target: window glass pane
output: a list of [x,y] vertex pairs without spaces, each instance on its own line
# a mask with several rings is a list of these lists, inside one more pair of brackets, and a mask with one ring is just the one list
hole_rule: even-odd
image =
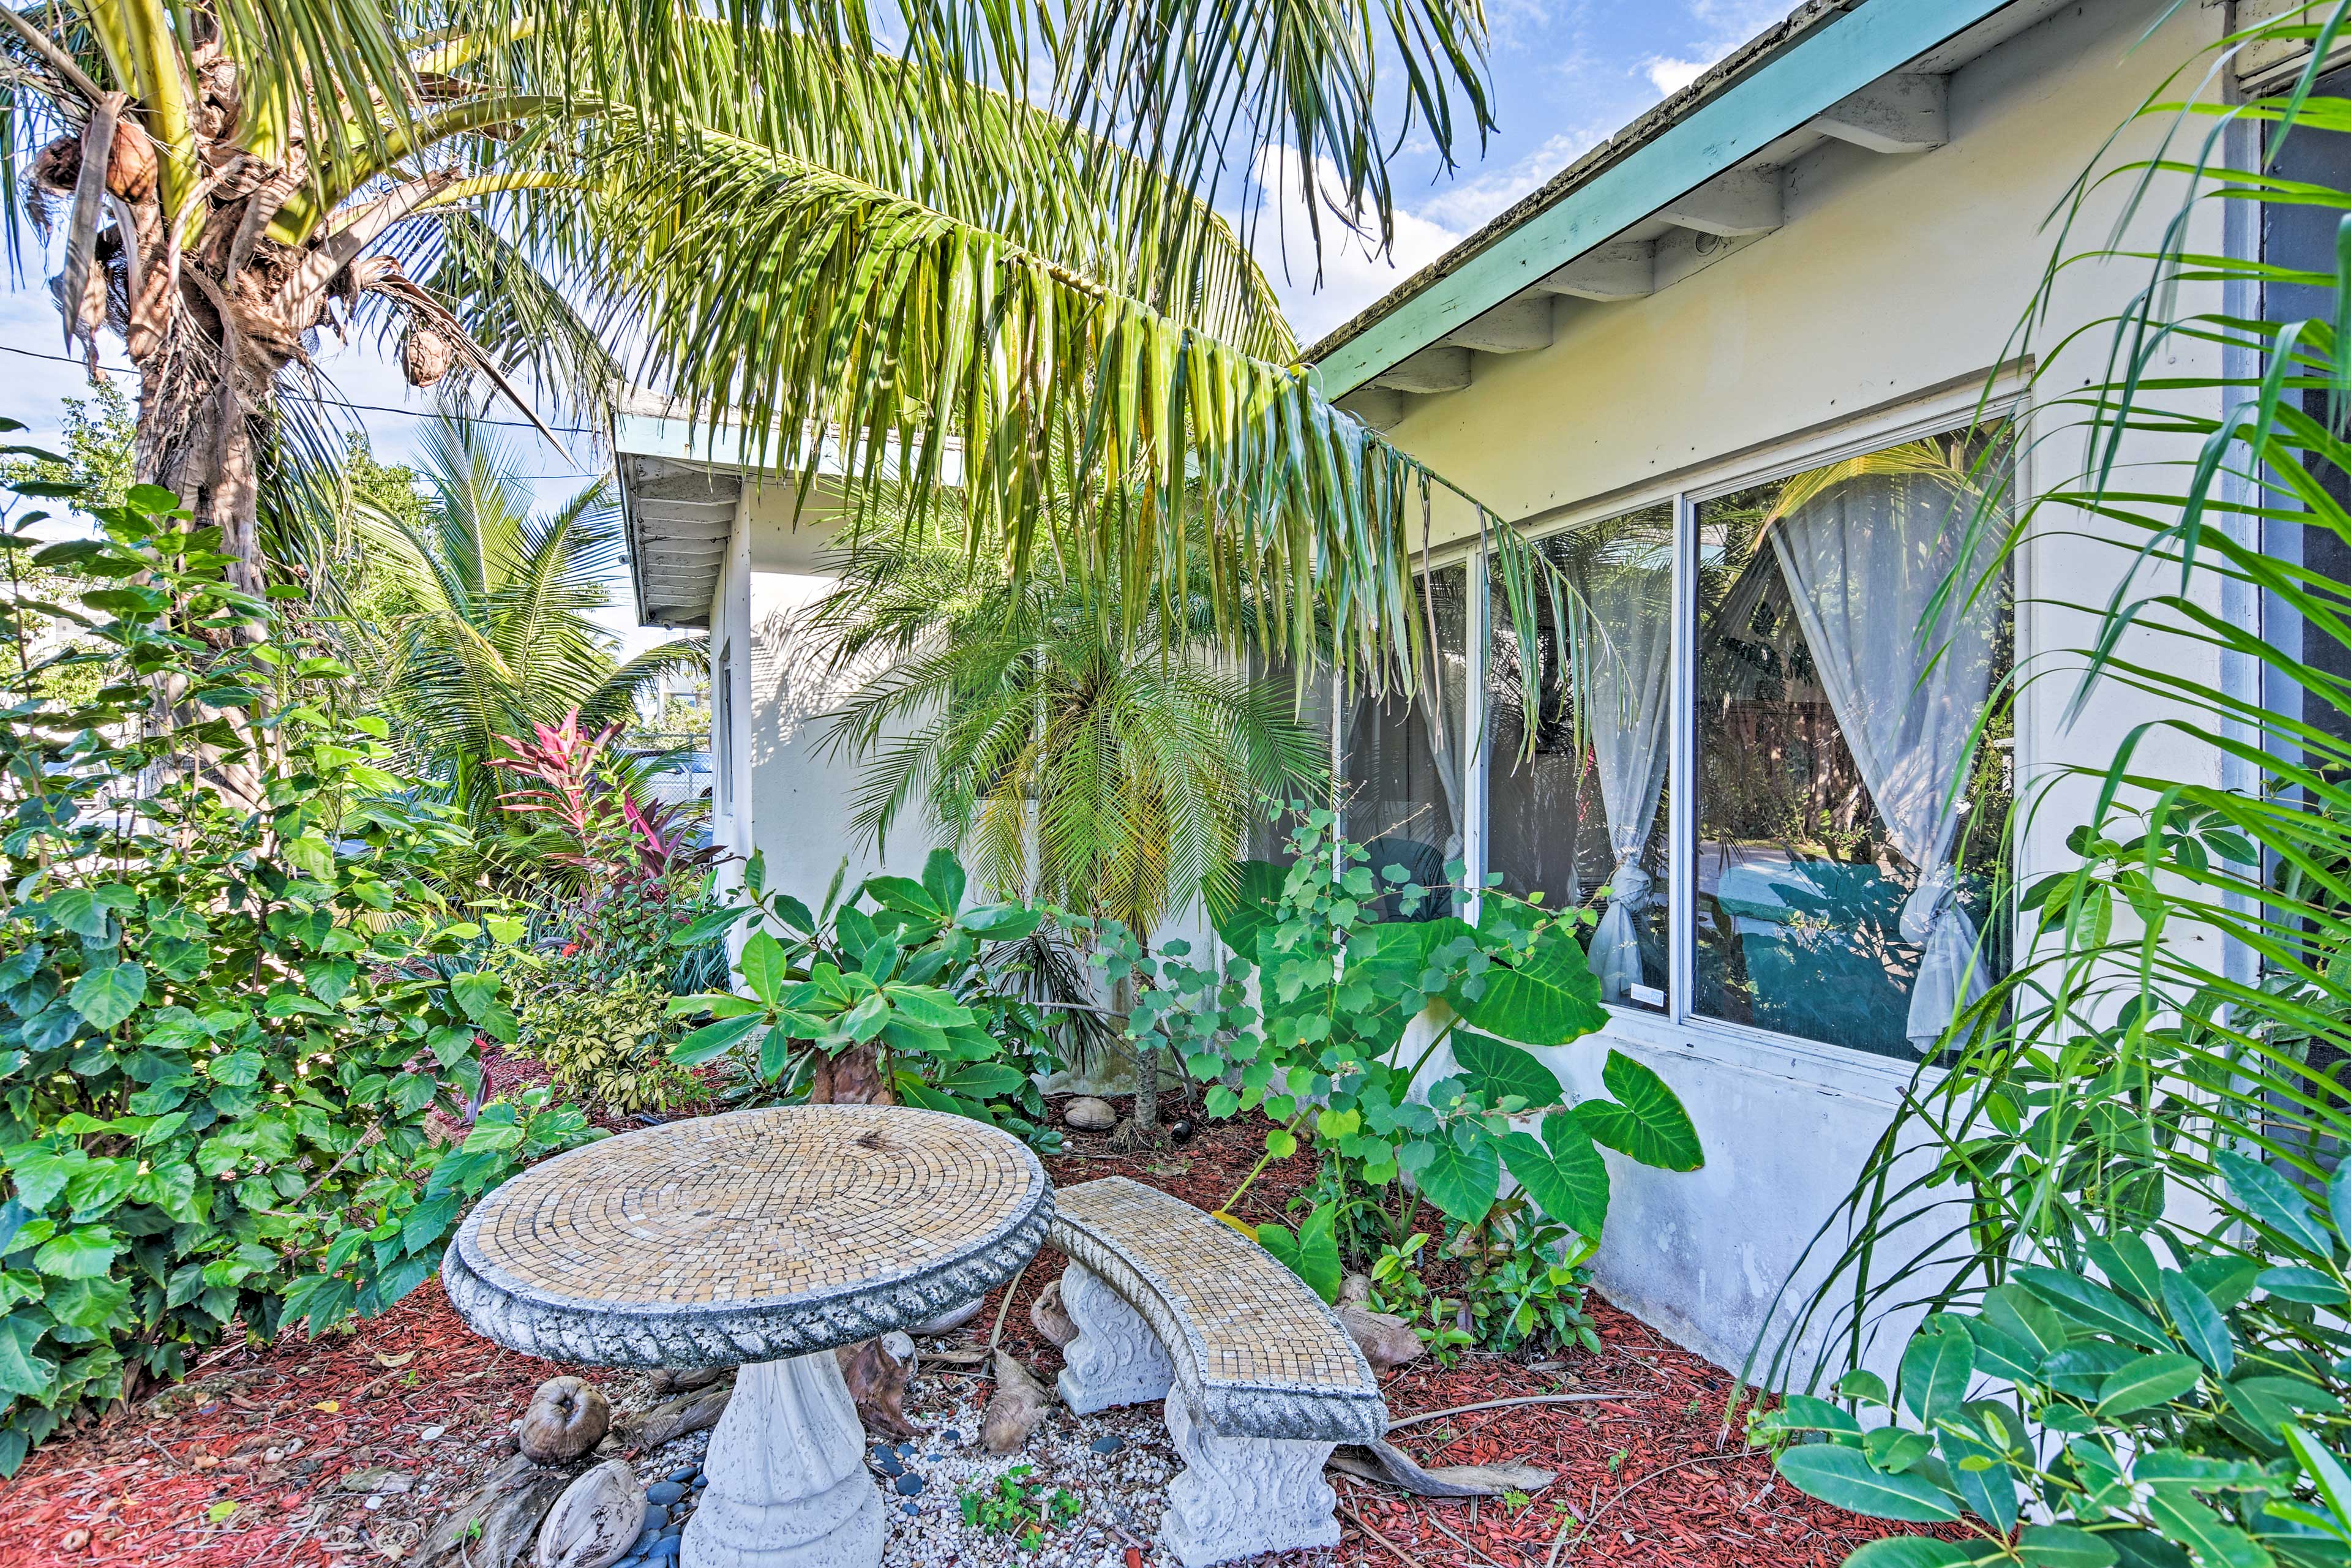
[[[1424,594],[1421,612],[1434,621],[1435,678],[1424,672],[1422,691],[1416,696],[1362,695],[1353,706],[1345,737],[1342,797],[1345,833],[1372,852],[1368,864],[1375,874],[1400,864],[1423,886],[1441,886],[1449,881],[1446,866],[1462,857],[1464,843],[1464,700],[1467,694],[1467,568],[1457,565],[1437,570]],[[1449,897],[1422,901],[1416,915],[1430,918],[1452,912]]]
[[1540,890],[1552,906],[1574,904],[1604,885],[1613,892],[1591,946],[1607,1000],[1662,1007],[1667,975],[1667,923],[1672,510],[1662,503],[1545,538],[1536,547],[1566,580],[1573,596],[1562,607],[1538,594],[1532,629],[1542,696],[1531,755],[1525,754],[1523,649],[1499,571],[1493,574],[1488,678],[1490,741],[1487,859],[1504,890],[1522,897]]
[[[1296,666],[1289,661],[1259,657],[1252,661],[1258,679],[1285,698],[1294,700],[1294,716],[1300,726],[1316,736],[1321,745],[1320,760],[1328,766],[1335,677],[1326,670],[1309,676],[1301,690],[1296,677]],[[1294,823],[1287,812],[1270,820],[1263,809],[1259,810],[1246,845],[1249,857],[1285,866],[1295,861],[1288,844]],[[1302,802],[1309,807],[1329,806],[1331,800],[1320,790]]]
[[[1696,1011],[1773,1030],[1914,1060],[1997,970],[2005,934],[1980,935],[2010,784],[2006,719],[1999,715],[1970,762],[1978,723],[2011,658],[2011,619],[2004,580],[1962,602],[1936,597],[1972,543],[1963,576],[1972,584],[1997,553],[1996,530],[1970,530],[1980,491],[2005,492],[2005,454],[1977,468],[1988,442],[1955,436],[1924,439],[1698,505]],[[1972,770],[1955,800],[1949,785],[1963,766]]]

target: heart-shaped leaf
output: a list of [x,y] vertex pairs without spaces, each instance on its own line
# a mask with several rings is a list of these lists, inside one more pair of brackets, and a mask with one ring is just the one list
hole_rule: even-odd
[[1596,1142],[1649,1166],[1679,1171],[1698,1170],[1703,1164],[1702,1148],[1685,1108],[1657,1073],[1612,1048],[1602,1078],[1615,1101],[1582,1101],[1573,1109]]
[[1475,1139],[1466,1149],[1447,1136],[1417,1145],[1429,1151],[1427,1164],[1416,1174],[1416,1184],[1420,1193],[1448,1216],[1468,1225],[1482,1220],[1499,1193],[1500,1158],[1494,1142],[1485,1138]]
[[1542,1142],[1524,1132],[1510,1132],[1501,1140],[1502,1158],[1510,1173],[1544,1214],[1589,1239],[1602,1234],[1610,1203],[1609,1178],[1605,1165],[1579,1117],[1560,1113],[1545,1119]]
[[1489,1107],[1513,1096],[1532,1109],[1558,1104],[1565,1098],[1558,1077],[1530,1052],[1520,1047],[1479,1034],[1456,1032],[1453,1050],[1465,1091],[1479,1095]]
[[1530,954],[1508,967],[1498,966],[1484,974],[1482,989],[1475,998],[1463,994],[1453,999],[1458,1011],[1475,1028],[1502,1039],[1531,1045],[1562,1045],[1601,1030],[1609,1017],[1600,1001],[1599,982],[1592,973],[1581,945],[1556,925],[1539,936]]

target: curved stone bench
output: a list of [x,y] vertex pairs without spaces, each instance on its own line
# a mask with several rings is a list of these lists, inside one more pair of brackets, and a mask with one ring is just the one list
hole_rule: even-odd
[[1081,1416],[1115,1406],[1165,1399],[1169,1433],[1188,1468],[1171,1483],[1163,1535],[1187,1568],[1266,1552],[1336,1545],[1335,1496],[1321,1472],[1336,1443],[1375,1443],[1387,1430],[1388,1414],[1375,1377],[1358,1347],[1320,1299],[1296,1275],[1247,1238],[1186,1203],[1123,1176],[1058,1189],[1048,1240],[1072,1260],[1062,1276],[1061,1302],[1081,1334],[1066,1347],[1058,1388],[1067,1406]]

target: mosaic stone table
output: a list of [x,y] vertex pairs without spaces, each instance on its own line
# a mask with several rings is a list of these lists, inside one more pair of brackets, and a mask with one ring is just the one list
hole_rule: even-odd
[[684,1534],[684,1568],[871,1568],[882,1560],[883,1500],[864,1465],[864,1437],[832,1348],[923,1322],[1004,1282],[1039,1247],[1053,1212],[1049,1184],[1036,1157],[1015,1138],[967,1119],[900,1107],[821,1105],[761,1109],[680,1122],[611,1138],[546,1161],[499,1187],[470,1214],[445,1255],[442,1273],[451,1304],[476,1332],[517,1352],[568,1362],[637,1367],[741,1365],[732,1397],[709,1443],[706,1493]]

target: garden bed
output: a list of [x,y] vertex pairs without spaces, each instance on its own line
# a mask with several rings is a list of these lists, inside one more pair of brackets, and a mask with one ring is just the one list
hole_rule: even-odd
[[[509,1448],[508,1427],[538,1382],[564,1368],[503,1351],[467,1332],[430,1281],[388,1315],[315,1343],[291,1337],[260,1354],[228,1346],[197,1363],[190,1381],[89,1430],[47,1444],[0,1492],[0,1565],[131,1563],[210,1567],[412,1562],[434,1524]],[[1531,1564],[1582,1563],[1830,1568],[1875,1531],[1775,1481],[1769,1463],[1724,1426],[1731,1376],[1594,1298],[1604,1351],[1533,1363],[1469,1353],[1449,1370],[1417,1363],[1386,1384],[1394,1418],[1498,1399],[1561,1393],[1609,1395],[1580,1403],[1506,1406],[1406,1426],[1393,1440],[1426,1466],[1518,1460],[1557,1471],[1559,1479],[1523,1503],[1427,1501],[1336,1475],[1343,1535],[1336,1552],[1290,1555],[1301,1564]],[[894,1464],[925,1477],[912,1495],[893,1490],[893,1563],[968,1568],[1020,1561],[1077,1568],[1123,1562],[1122,1528],[1149,1538],[1176,1459],[1149,1409],[1078,1419],[1058,1409],[1022,1455],[998,1459],[971,1444],[985,1383],[968,1372],[925,1366],[907,1407],[928,1436]],[[1261,1126],[1220,1124],[1152,1157],[1121,1158],[1101,1138],[1071,1134],[1070,1154],[1047,1163],[1060,1185],[1123,1173],[1206,1206],[1227,1196],[1262,1148]],[[1024,1462],[1032,1469],[1013,1480],[1043,1503],[1064,1489],[1081,1511],[1024,1554],[1010,1535],[964,1525],[960,1500]],[[1017,1282],[1003,1336],[1049,1383],[1060,1358],[1028,1322],[1027,1303],[1062,1263],[1049,1249]],[[1243,1202],[1244,1218],[1269,1219],[1311,1175],[1303,1157],[1271,1166]],[[623,1410],[654,1402],[650,1375],[580,1367]],[[633,1458],[648,1480],[698,1461],[705,1433]],[[984,1340],[999,1302],[993,1297],[965,1335]]]

